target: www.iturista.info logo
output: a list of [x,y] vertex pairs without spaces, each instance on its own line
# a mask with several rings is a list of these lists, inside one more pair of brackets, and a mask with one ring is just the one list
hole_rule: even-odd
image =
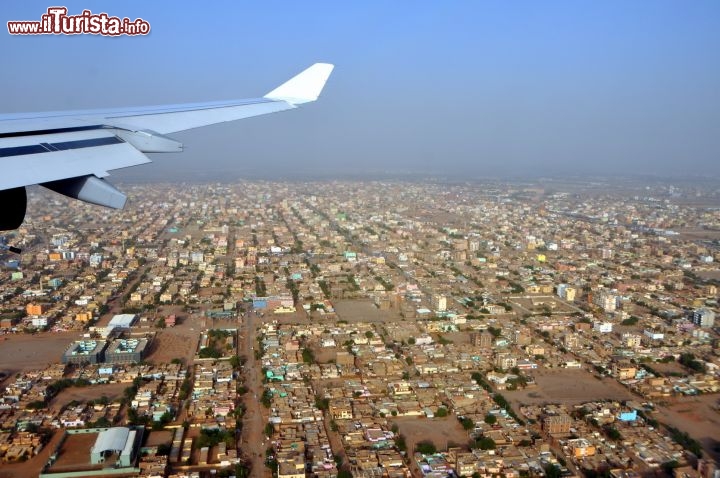
[[48,7],[47,13],[42,15],[40,21],[7,21],[8,32],[13,35],[63,34],[67,35],[80,34],[89,34],[115,36],[126,35],[147,35],[150,31],[150,24],[141,18],[131,20],[127,17],[121,18],[114,16],[110,16],[106,13],[93,14],[90,10],[84,10],[80,15],[68,15],[67,7]]

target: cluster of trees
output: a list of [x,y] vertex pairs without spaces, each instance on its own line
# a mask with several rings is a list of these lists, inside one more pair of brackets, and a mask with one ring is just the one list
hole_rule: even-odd
[[224,442],[230,447],[234,446],[234,432],[230,430],[215,428],[211,428],[207,429],[202,429],[199,436],[196,441],[196,445],[198,448],[215,446],[222,442]]
[[374,279],[380,283],[384,288],[387,291],[391,291],[394,289],[394,285],[390,282],[384,279],[383,277],[379,276],[375,276]]
[[699,458],[702,457],[702,447],[700,443],[696,440],[689,436],[689,434],[681,431],[676,428],[670,426],[666,426],[673,440],[684,448],[692,453]]
[[255,278],[255,283],[256,295],[259,297],[266,297],[267,294],[266,287],[264,280],[261,277],[257,276]]
[[307,364],[314,364],[315,362],[315,358],[314,353],[310,348],[306,347],[302,349],[302,354],[303,362]]
[[475,428],[475,424],[471,418],[467,417],[458,417],[459,420],[464,430],[469,431]]
[[639,319],[639,318],[635,316],[632,316],[627,319],[623,320],[621,323],[621,325],[628,326],[636,325],[638,323]]
[[498,393],[494,393],[490,385],[484,378],[480,372],[472,372],[471,378],[483,388],[491,394],[493,399],[497,405],[506,410],[507,413],[512,417],[520,424],[524,424],[524,421],[519,418],[515,413],[510,404],[504,396]]
[[326,281],[322,280],[320,280],[319,282],[318,280],[318,285],[321,289],[325,297],[325,298],[330,299],[331,297],[331,292],[329,287]]
[[179,400],[183,401],[183,400],[187,399],[192,389],[192,383],[190,379],[186,377],[181,384],[180,389],[179,395],[178,396]]
[[701,373],[705,373],[706,369],[705,365],[702,361],[696,360],[694,353],[683,353],[678,360],[679,363],[688,368],[697,372]]
[[215,348],[213,347],[205,347],[201,348],[198,354],[199,358],[211,358],[216,359],[221,357],[222,353]]
[[295,280],[288,278],[286,282],[286,286],[291,292],[293,298],[293,302],[296,304],[298,302],[299,298],[299,289],[297,284]]
[[483,450],[493,450],[496,448],[496,444],[493,439],[489,437],[481,436],[471,441],[470,446],[472,448],[477,448]]
[[272,393],[269,389],[265,389],[261,397],[260,401],[263,405],[266,408],[270,408],[272,401]]
[[224,330],[212,329],[207,332],[209,339],[209,346],[201,348],[197,355],[201,358],[210,358],[217,359],[223,356],[223,351],[219,348],[226,338],[232,335],[231,332]]

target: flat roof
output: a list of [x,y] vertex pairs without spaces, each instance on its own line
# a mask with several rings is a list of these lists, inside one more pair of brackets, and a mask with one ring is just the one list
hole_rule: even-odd
[[94,453],[101,453],[105,451],[112,451],[119,452],[123,451],[126,447],[130,433],[130,429],[125,427],[113,427],[99,433],[99,434],[91,451]]
[[136,319],[136,314],[120,314],[115,316],[109,321],[108,328],[122,327],[123,328],[129,328]]
[[129,339],[117,339],[112,341],[106,352],[108,354],[117,354],[141,352],[147,347],[149,341],[145,338],[133,338]]
[[98,352],[102,349],[105,344],[105,341],[87,340],[83,340],[81,341],[74,341],[66,351],[65,355],[69,357],[72,356],[86,356],[94,354]]

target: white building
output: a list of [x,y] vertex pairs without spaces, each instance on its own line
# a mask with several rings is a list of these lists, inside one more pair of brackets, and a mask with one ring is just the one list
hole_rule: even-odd
[[433,306],[434,310],[439,312],[447,310],[447,300],[446,296],[442,295],[434,295],[433,298]]
[[599,291],[594,297],[594,304],[600,307],[606,312],[613,312],[616,310],[617,302],[616,295],[612,294],[607,291]]
[[663,340],[664,338],[664,334],[650,329],[645,329],[643,334],[651,340]]
[[603,333],[611,333],[613,329],[613,323],[607,321],[603,322],[596,321],[593,325],[593,329],[598,332]]
[[48,325],[48,321],[47,317],[41,316],[30,319],[32,320],[31,321],[31,322],[34,327],[39,328],[45,327]]
[[704,328],[708,328],[714,326],[715,317],[715,313],[711,309],[705,308],[701,308],[694,311],[692,319],[694,323],[700,327]]

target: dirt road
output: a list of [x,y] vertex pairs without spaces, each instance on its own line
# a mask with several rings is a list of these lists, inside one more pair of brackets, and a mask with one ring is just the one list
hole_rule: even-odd
[[243,398],[246,409],[243,425],[242,440],[242,450],[252,464],[251,478],[264,478],[270,474],[264,463],[265,453],[268,443],[264,434],[265,421],[264,414],[265,410],[260,401],[263,391],[263,385],[261,377],[261,365],[255,358],[255,353],[257,330],[257,323],[259,319],[254,312],[248,312],[244,319],[240,330],[243,338],[240,343],[241,347],[240,354],[248,358],[244,366],[245,385],[249,390]]

